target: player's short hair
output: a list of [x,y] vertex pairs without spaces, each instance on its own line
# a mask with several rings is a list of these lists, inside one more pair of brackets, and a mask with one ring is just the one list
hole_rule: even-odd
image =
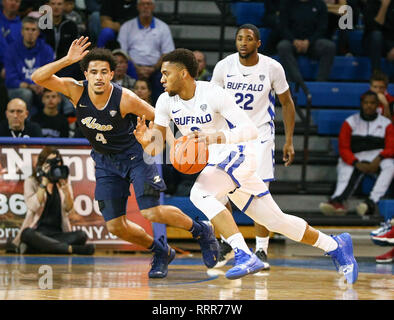
[[87,71],[90,62],[93,61],[107,61],[109,64],[111,72],[112,71],[114,71],[116,67],[116,60],[114,56],[110,50],[109,49],[101,48],[94,48],[80,61],[80,65],[81,69],[83,72]]
[[255,25],[251,24],[244,24],[240,26],[239,26],[236,32],[236,38],[240,30],[244,29],[248,29],[252,30],[257,41],[260,40],[260,32],[258,28]]
[[369,90],[365,92],[361,95],[360,101],[361,99],[361,103],[367,96],[374,96],[377,102],[379,102],[379,100],[378,95],[374,92],[370,90]]
[[194,78],[197,76],[198,70],[198,63],[192,51],[187,49],[181,48],[179,48],[163,56],[162,62],[168,62],[180,64],[184,66],[187,70],[189,72],[190,76]]
[[370,83],[371,85],[373,81],[382,81],[384,82],[386,87],[388,86],[389,80],[388,76],[384,73],[381,71],[375,71],[372,75],[370,79]]

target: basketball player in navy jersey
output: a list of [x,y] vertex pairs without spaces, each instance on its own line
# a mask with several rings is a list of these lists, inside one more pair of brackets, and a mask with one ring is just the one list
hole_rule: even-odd
[[[96,179],[95,198],[98,202],[100,210],[106,222],[107,229],[113,234],[126,241],[135,243],[151,250],[154,254],[152,267],[149,273],[149,278],[164,278],[168,273],[168,264],[175,258],[175,250],[168,245],[164,236],[154,240],[142,227],[126,219],[126,210],[130,184],[133,183],[136,198],[142,215],[151,221],[170,225],[190,231],[200,244],[204,262],[207,267],[214,267],[220,250],[211,225],[193,220],[176,207],[159,205],[159,193],[167,187],[158,172],[155,164],[147,164],[141,145],[137,142],[133,134],[134,128],[131,119],[132,114],[154,120],[154,108],[127,89],[123,88],[112,82],[116,61],[109,50],[99,49],[87,50],[91,44],[85,36],[73,41],[67,56],[38,69],[31,75],[34,82],[51,90],[60,92],[69,98],[76,108],[77,120],[81,130],[92,146],[91,156],[95,162],[95,175]],[[79,61],[87,80],[79,82],[72,78],[55,76],[56,72]]]

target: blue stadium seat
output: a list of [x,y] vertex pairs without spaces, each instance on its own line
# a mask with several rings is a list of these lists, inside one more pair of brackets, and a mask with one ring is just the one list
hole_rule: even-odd
[[238,26],[246,23],[250,23],[260,27],[262,23],[263,16],[265,12],[265,4],[261,2],[236,2],[231,4],[231,10],[236,19],[236,23]]
[[331,137],[330,142],[334,155],[339,155],[339,144],[338,137],[334,137],[336,138],[332,138]]
[[[364,81],[369,81],[371,74],[371,70],[370,59],[367,57],[356,57],[340,56],[336,56],[333,64],[330,76],[330,80]],[[381,62],[383,63],[384,58]]]
[[323,135],[333,135],[337,136],[339,133],[341,127],[346,118],[353,114],[359,112],[355,110],[331,109],[329,110],[312,110],[311,114],[313,122],[317,125],[318,134]]
[[[371,74],[371,69],[370,58],[364,57],[335,56],[334,61],[330,75],[330,81],[369,81]],[[318,60],[314,60],[304,56],[298,56],[298,63],[300,71],[304,79],[308,81],[312,81],[316,79],[319,64]],[[391,76],[394,76],[394,63],[391,63],[382,58],[381,63],[381,68]],[[279,56],[276,55],[271,57],[280,62]]]
[[389,220],[394,218],[394,199],[381,199],[378,204],[380,214],[383,216],[385,221]]
[[362,47],[363,30],[359,30],[355,29],[353,30],[349,30],[347,31],[349,42],[349,48],[351,53],[356,56],[361,56],[364,54],[363,45]]
[[268,38],[272,30],[273,29],[267,28],[259,28],[260,35],[262,46],[261,44],[261,49],[263,49],[266,44],[268,40]]
[[[358,108],[360,105],[360,96],[369,89],[369,82],[358,83],[350,82],[305,82],[312,95],[312,105],[315,107],[331,107],[354,108]],[[306,98],[303,92],[301,90],[297,97],[297,104],[301,106],[306,106]],[[389,84],[388,88],[388,92],[394,93],[394,84]]]
[[[369,89],[369,83],[361,83],[339,82],[305,82],[312,95],[312,105],[315,107],[333,107],[356,108],[360,106],[360,95]],[[297,100],[297,104],[301,106],[306,106],[306,98],[303,92],[301,91],[298,96]]]

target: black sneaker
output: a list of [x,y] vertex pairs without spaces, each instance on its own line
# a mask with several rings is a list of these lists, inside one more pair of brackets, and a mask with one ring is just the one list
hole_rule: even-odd
[[255,252],[256,255],[261,261],[265,263],[266,267],[265,267],[261,270],[268,270],[270,269],[270,265],[269,265],[266,253],[265,254],[264,250],[261,249]]
[[7,238],[6,244],[5,247],[5,253],[13,253],[11,254],[19,253],[19,248],[12,242],[12,238]]
[[213,227],[210,223],[206,223],[201,221],[200,224],[202,228],[202,232],[197,236],[195,238],[198,242],[200,246],[202,254],[203,261],[205,265],[209,268],[214,267],[217,263],[220,251],[219,244],[215,236],[214,232]]
[[226,242],[221,239],[219,242],[219,258],[217,264],[213,267],[215,268],[219,268],[225,265],[230,259],[234,258],[234,253],[231,246]]
[[165,241],[164,236],[161,236],[155,244],[152,250],[154,254],[151,264],[152,265],[151,269],[148,274],[149,278],[165,278],[168,273],[168,266],[172,261],[175,257],[176,253],[175,250],[170,247]]

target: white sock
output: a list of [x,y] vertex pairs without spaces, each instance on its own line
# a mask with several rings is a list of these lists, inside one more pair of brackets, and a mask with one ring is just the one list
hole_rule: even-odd
[[256,251],[262,250],[267,254],[269,240],[269,236],[265,237],[262,237],[256,236]]
[[245,253],[250,255],[250,250],[247,245],[242,234],[240,232],[234,234],[228,238],[226,239],[227,243],[233,248],[233,251],[235,248],[243,250]]
[[334,250],[338,247],[338,243],[331,237],[319,231],[318,230],[319,234],[318,238],[316,242],[313,246],[321,249],[326,252],[329,252]]

